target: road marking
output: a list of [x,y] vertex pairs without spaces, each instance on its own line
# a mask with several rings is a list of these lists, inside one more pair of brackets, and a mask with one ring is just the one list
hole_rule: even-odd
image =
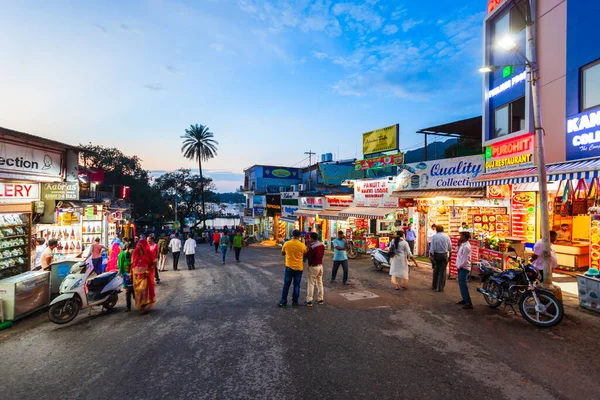
[[371,292],[367,291],[361,291],[359,292],[352,292],[340,293],[340,295],[350,301],[362,300],[369,299],[378,298],[379,296]]

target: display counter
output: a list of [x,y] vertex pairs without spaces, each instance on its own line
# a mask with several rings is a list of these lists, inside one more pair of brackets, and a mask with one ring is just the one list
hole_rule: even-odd
[[20,318],[41,308],[46,307],[50,299],[49,273],[44,271],[29,271],[0,281],[0,300],[3,304],[4,319],[11,321]]
[[552,246],[557,256],[558,269],[575,272],[576,271],[589,269],[589,252],[590,246],[589,242],[578,242],[580,243],[564,244],[553,244]]

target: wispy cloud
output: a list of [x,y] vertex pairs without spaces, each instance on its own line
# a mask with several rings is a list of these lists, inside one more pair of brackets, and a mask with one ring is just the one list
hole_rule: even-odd
[[392,35],[398,32],[398,30],[399,30],[397,26],[393,24],[391,24],[385,26],[382,32],[387,35]]
[[100,30],[100,31],[104,33],[108,33],[107,29],[103,26],[98,24],[94,24],[93,26]]
[[161,91],[165,90],[165,89],[162,84],[158,83],[153,83],[155,84],[147,84],[143,85],[143,88],[153,91]]
[[402,27],[403,32],[408,32],[409,30],[424,22],[421,20],[409,19],[404,21],[403,20]]
[[317,59],[322,60],[328,58],[328,54],[324,52],[314,51],[313,50],[312,55],[313,57]]
[[333,7],[333,11],[336,16],[344,19],[349,29],[361,33],[367,33],[373,31],[379,30],[384,22],[384,18],[380,15],[371,7],[367,4],[339,3]]
[[224,44],[215,42],[210,44],[209,47],[210,48],[220,53],[223,53],[233,55],[237,55],[237,53],[236,52],[232,50],[227,48]]

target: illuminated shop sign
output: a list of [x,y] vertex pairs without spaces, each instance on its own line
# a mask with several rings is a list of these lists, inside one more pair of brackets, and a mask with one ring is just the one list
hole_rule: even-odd
[[534,148],[534,134],[531,133],[497,143],[486,148],[486,172],[496,172],[505,170],[518,169],[533,166],[534,164],[533,154]]
[[[488,98],[492,98],[510,89],[520,83],[526,81],[526,71],[523,72],[509,79],[497,86],[492,89],[488,92]],[[504,75],[504,70],[503,73]]]
[[600,108],[596,108],[577,115],[572,117],[567,120],[566,151],[567,160],[571,160],[594,157],[600,156]]
[[428,189],[470,188],[470,181],[478,176],[483,172],[484,165],[482,155],[449,159],[412,163],[404,166],[404,170],[399,174],[399,183],[401,190]]
[[489,14],[493,12],[504,0],[488,0],[487,13]]

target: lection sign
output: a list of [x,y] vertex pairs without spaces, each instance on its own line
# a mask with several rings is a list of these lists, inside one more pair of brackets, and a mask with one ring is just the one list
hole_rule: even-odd
[[534,161],[533,154],[535,141],[533,132],[493,144],[486,148],[486,172],[499,172],[507,170],[519,169],[534,166]]
[[397,166],[404,164],[404,153],[399,153],[394,155],[384,156],[370,159],[360,160],[355,161],[355,168],[357,171],[361,171]]
[[389,151],[398,150],[399,142],[399,125],[397,124],[385,128],[379,129],[369,132],[363,134],[363,155],[378,153]]
[[3,171],[28,175],[38,175],[56,177],[60,177],[62,173],[62,156],[60,152],[44,150],[39,149],[22,145],[18,145],[0,141],[0,171]]
[[433,189],[469,188],[471,180],[483,173],[484,165],[483,157],[479,155],[456,158],[414,163],[403,166],[404,170],[399,174],[399,185],[402,190]]
[[600,107],[599,107],[571,117],[567,120],[566,151],[566,156],[567,160],[573,160],[600,156]]
[[356,181],[354,189],[355,189],[355,193],[354,197],[356,206],[363,207],[398,207],[398,199],[391,197],[392,193],[397,189],[396,181],[390,181],[386,178],[384,179],[361,181]]

